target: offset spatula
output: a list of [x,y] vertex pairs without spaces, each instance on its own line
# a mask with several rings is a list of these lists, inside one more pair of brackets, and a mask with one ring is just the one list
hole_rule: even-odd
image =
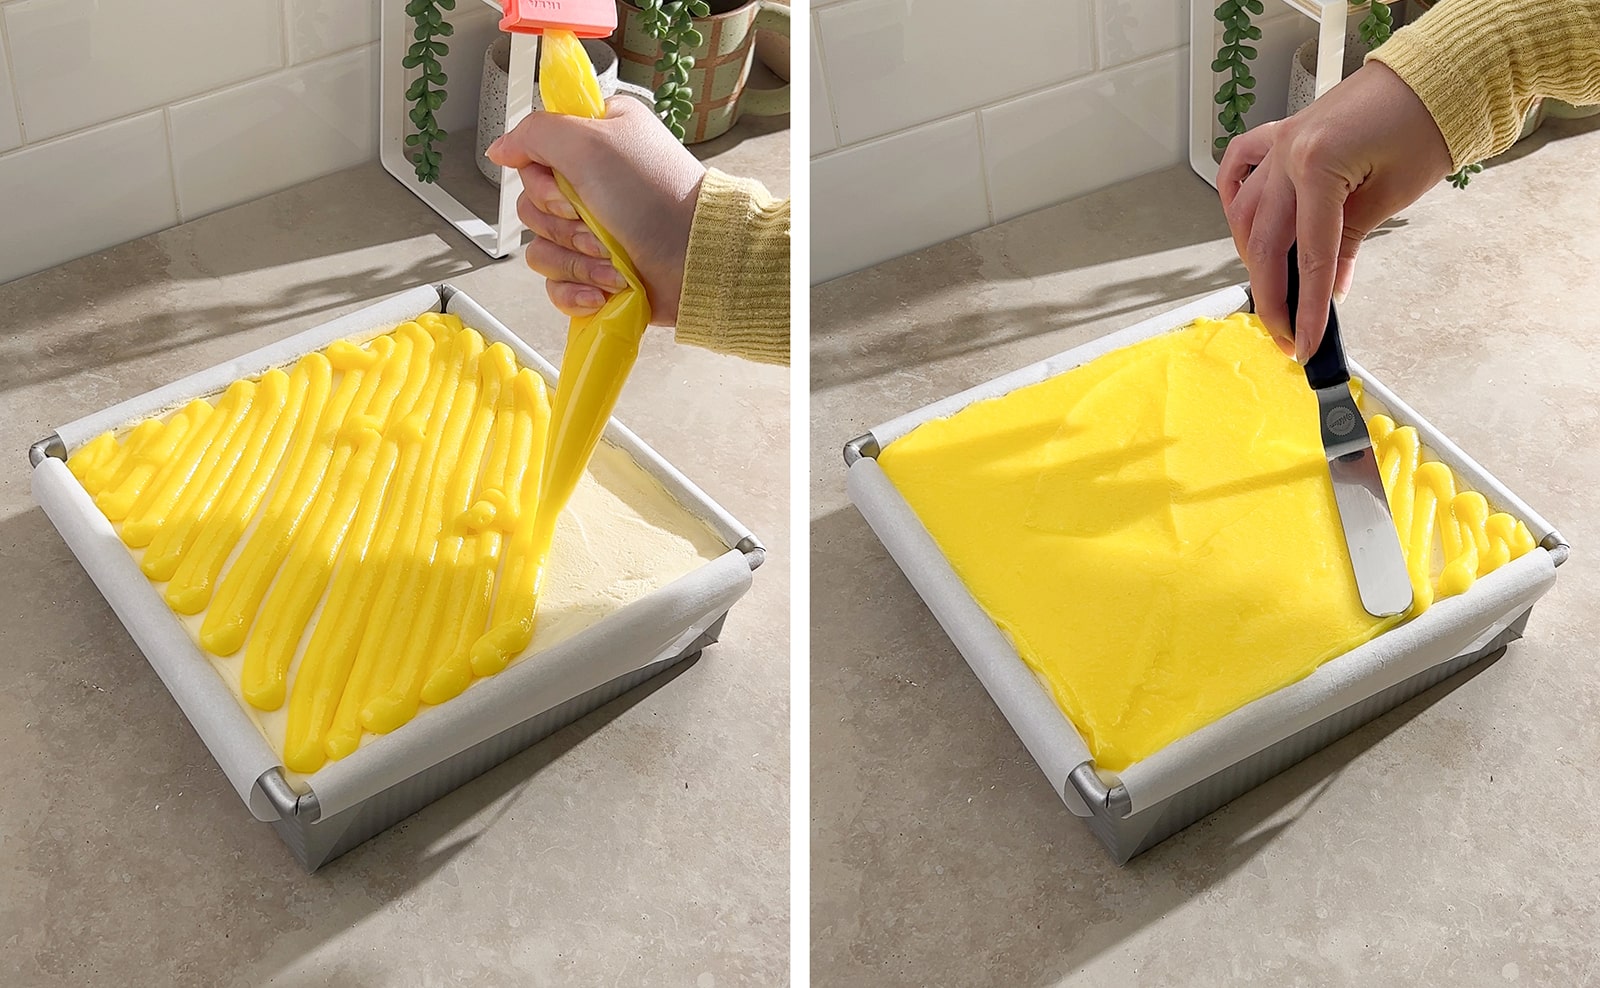
[[[1381,477],[1368,428],[1354,400],[1335,306],[1330,302],[1327,327],[1319,348],[1305,365],[1306,379],[1318,397],[1321,431],[1337,505],[1363,607],[1372,615],[1384,617],[1405,613],[1412,605],[1413,593],[1407,567]],[[1291,245],[1288,258],[1288,314],[1292,331],[1298,309],[1299,283],[1297,249]]]

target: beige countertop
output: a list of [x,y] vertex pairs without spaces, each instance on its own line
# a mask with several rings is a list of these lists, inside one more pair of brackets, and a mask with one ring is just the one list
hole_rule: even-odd
[[[581,984],[730,986],[787,982],[789,910],[789,373],[673,344],[669,331],[649,333],[617,415],[760,536],[771,553],[716,644],[698,661],[610,704],[308,877],[266,824],[256,823],[30,494],[24,451],[58,424],[416,285],[447,280],[464,288],[548,358],[559,359],[567,326],[520,258],[492,262],[373,163],[239,206],[0,287],[0,445],[10,466],[0,477],[0,947],[7,985],[423,985]],[[753,176],[788,194],[787,120],[746,127],[699,150],[724,170]]]
[[1342,312],[1351,354],[1556,524],[1574,547],[1553,591],[1534,609],[1526,637],[1492,665],[1456,678],[1366,726],[1120,869],[1066,808],[845,494],[841,444],[892,417],[1244,279],[1213,191],[1184,167],[1146,177],[817,287],[812,314],[812,978],[826,986],[1269,985],[1575,985],[1600,983],[1600,633],[1594,625],[1600,516],[1600,131],[1593,123],[1553,122],[1461,191],[1439,187],[1363,250],[1356,289]]

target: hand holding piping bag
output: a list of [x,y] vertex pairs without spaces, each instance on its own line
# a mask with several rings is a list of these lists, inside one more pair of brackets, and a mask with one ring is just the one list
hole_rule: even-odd
[[[552,403],[536,515],[532,522],[531,538],[513,539],[513,550],[522,558],[508,559],[507,579],[502,591],[512,608],[506,620],[491,628],[472,647],[472,666],[478,676],[500,671],[531,642],[544,568],[552,544],[556,522],[579,482],[636,359],[641,336],[649,323],[651,310],[646,290],[630,258],[613,236],[597,222],[564,176],[555,174],[555,182],[625,285],[604,301],[597,311],[573,316],[555,397]],[[577,37],[565,29],[545,32],[540,53],[540,83],[543,100],[550,113],[597,120],[605,118],[606,110],[593,69]],[[502,166],[509,164],[502,139],[493,150]],[[571,240],[579,240],[580,231],[570,230]]]

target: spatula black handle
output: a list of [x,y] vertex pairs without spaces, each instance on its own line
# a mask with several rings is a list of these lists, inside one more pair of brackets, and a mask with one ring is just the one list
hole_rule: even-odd
[[[1311,388],[1318,390],[1348,382],[1350,376],[1343,347],[1336,307],[1330,299],[1326,330],[1318,349],[1306,363],[1304,369]],[[1299,302],[1299,279],[1297,245],[1292,243],[1288,253],[1287,286],[1287,304],[1290,329],[1294,334]]]

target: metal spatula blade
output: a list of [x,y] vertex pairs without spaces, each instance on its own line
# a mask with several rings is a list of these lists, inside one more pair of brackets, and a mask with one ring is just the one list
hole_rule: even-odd
[[[1335,306],[1330,302],[1327,329],[1317,351],[1305,365],[1307,381],[1318,397],[1321,436],[1327,457],[1336,502],[1363,607],[1374,616],[1386,617],[1405,613],[1413,604],[1413,593],[1406,563],[1380,474],[1368,428],[1354,400]],[[1299,301],[1298,250],[1291,245],[1288,258],[1288,312],[1292,330]]]

